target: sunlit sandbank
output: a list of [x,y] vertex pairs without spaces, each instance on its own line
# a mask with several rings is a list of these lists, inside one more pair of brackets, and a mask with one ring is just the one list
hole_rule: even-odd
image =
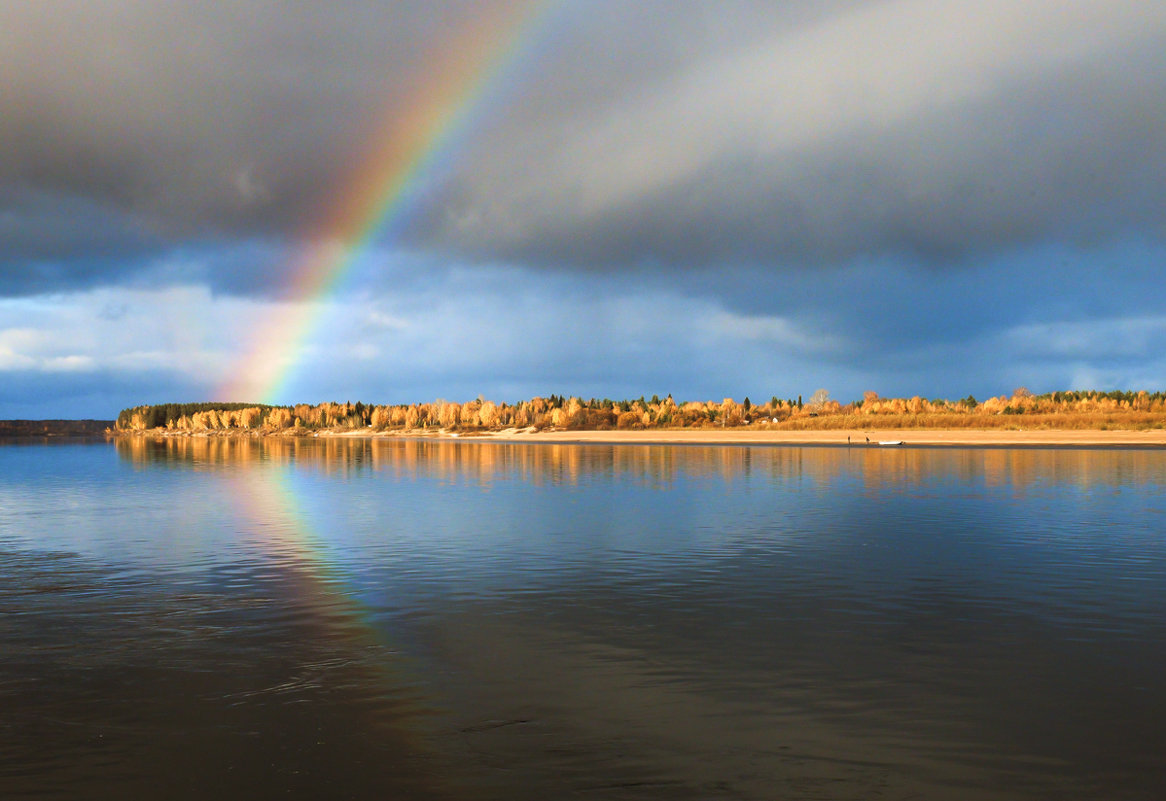
[[414,429],[382,431],[373,428],[299,429],[278,430],[159,431],[135,433],[131,436],[151,435],[178,438],[354,438],[496,440],[518,442],[562,442],[630,444],[661,444],[826,445],[857,447],[944,446],[959,447],[986,446],[1166,447],[1166,429],[1124,430],[1042,429],[864,429],[804,430],[757,428],[624,430],[508,429],[497,431],[453,431],[446,429]]
[[653,443],[841,445],[886,447],[894,444],[924,446],[1166,446],[1166,430],[1109,430],[939,429],[862,429],[795,431],[788,430],[694,429],[635,431],[545,431],[537,432],[505,431],[483,435],[494,438],[513,440],[576,442]]

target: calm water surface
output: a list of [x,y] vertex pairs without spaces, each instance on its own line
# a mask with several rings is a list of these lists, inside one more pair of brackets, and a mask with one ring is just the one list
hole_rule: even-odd
[[0,798],[869,799],[1158,799],[1166,775],[1166,452],[1142,450],[895,449],[597,446],[391,441],[125,441],[114,444],[0,445]]

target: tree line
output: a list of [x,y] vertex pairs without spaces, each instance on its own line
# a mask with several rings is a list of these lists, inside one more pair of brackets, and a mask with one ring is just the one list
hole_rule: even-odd
[[1086,416],[1131,414],[1166,415],[1166,392],[1070,391],[1036,395],[1021,387],[1008,396],[991,397],[981,402],[971,396],[956,401],[920,398],[880,398],[876,392],[866,392],[861,400],[844,403],[831,399],[827,390],[817,390],[809,400],[773,397],[756,405],[750,399],[676,402],[672,396],[617,400],[559,396],[537,397],[515,403],[499,403],[481,398],[462,403],[439,400],[429,403],[384,405],[342,402],[280,406],[240,403],[148,404],[123,410],[116,420],[117,431],[166,430],[188,432],[231,431],[312,431],[334,429],[485,431],[513,428],[599,430],[757,426],[774,427],[886,424],[940,426],[947,420],[965,426],[979,419],[1013,415]]

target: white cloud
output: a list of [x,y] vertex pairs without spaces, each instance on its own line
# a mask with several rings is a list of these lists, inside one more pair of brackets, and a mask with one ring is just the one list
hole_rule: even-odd
[[251,205],[263,202],[271,198],[271,193],[264,183],[257,178],[255,168],[252,164],[236,171],[232,177],[232,184],[241,202],[245,205]]
[[34,369],[37,365],[36,360],[26,355],[15,352],[8,346],[0,343],[0,371]]
[[703,322],[707,330],[726,339],[761,342],[772,346],[786,348],[805,355],[842,350],[847,345],[846,340],[839,336],[820,331],[812,330],[804,324],[783,317],[762,315],[747,315],[722,310],[711,313]]
[[365,318],[366,323],[371,327],[385,329],[401,331],[410,327],[410,322],[403,317],[384,313],[375,309],[368,312]]
[[210,381],[228,365],[231,348],[253,318],[254,302],[213,295],[206,287],[179,286],[156,290],[113,288],[71,294],[0,300],[0,315],[14,326],[0,331],[0,369],[63,373],[165,369],[185,374],[198,381]]
[[40,368],[49,372],[75,372],[92,371],[98,363],[92,356],[71,354],[70,355],[56,356],[44,359]]
[[810,392],[794,383],[799,375],[838,372],[819,363],[825,350],[842,348],[842,338],[803,328],[794,319],[734,313],[716,299],[695,297],[629,282],[614,293],[606,283],[579,276],[552,276],[501,269],[450,272],[411,289],[342,300],[325,311],[310,341],[317,347],[314,354],[304,349],[280,400],[287,403],[307,397],[423,400],[438,395],[452,399],[480,394],[502,399],[555,392],[600,396],[674,391],[686,395]]
[[1054,321],[1013,327],[1002,335],[1003,344],[1012,352],[1028,357],[1096,361],[1115,359],[1152,358],[1161,353],[1162,342],[1166,342],[1166,317],[1153,316],[1126,318],[1117,317],[1092,320]]

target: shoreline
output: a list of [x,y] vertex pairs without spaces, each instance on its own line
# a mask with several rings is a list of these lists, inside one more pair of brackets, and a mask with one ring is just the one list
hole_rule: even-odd
[[1011,431],[984,429],[895,429],[791,431],[781,430],[726,431],[679,429],[680,430],[610,432],[600,431],[558,431],[492,437],[504,441],[529,441],[624,444],[724,444],[821,445],[861,447],[888,447],[880,443],[901,443],[900,447],[923,446],[931,447],[994,446],[1119,446],[1166,447],[1166,430],[1130,431],[1049,430]]
[[1094,430],[910,429],[759,430],[753,429],[551,430],[538,431],[513,429],[476,432],[422,431],[379,431],[367,429],[284,432],[240,431],[175,432],[167,431],[115,432],[113,436],[156,436],[180,438],[287,438],[397,439],[483,442],[628,445],[744,445],[870,447],[1116,447],[1166,448],[1166,429],[1130,430]]

